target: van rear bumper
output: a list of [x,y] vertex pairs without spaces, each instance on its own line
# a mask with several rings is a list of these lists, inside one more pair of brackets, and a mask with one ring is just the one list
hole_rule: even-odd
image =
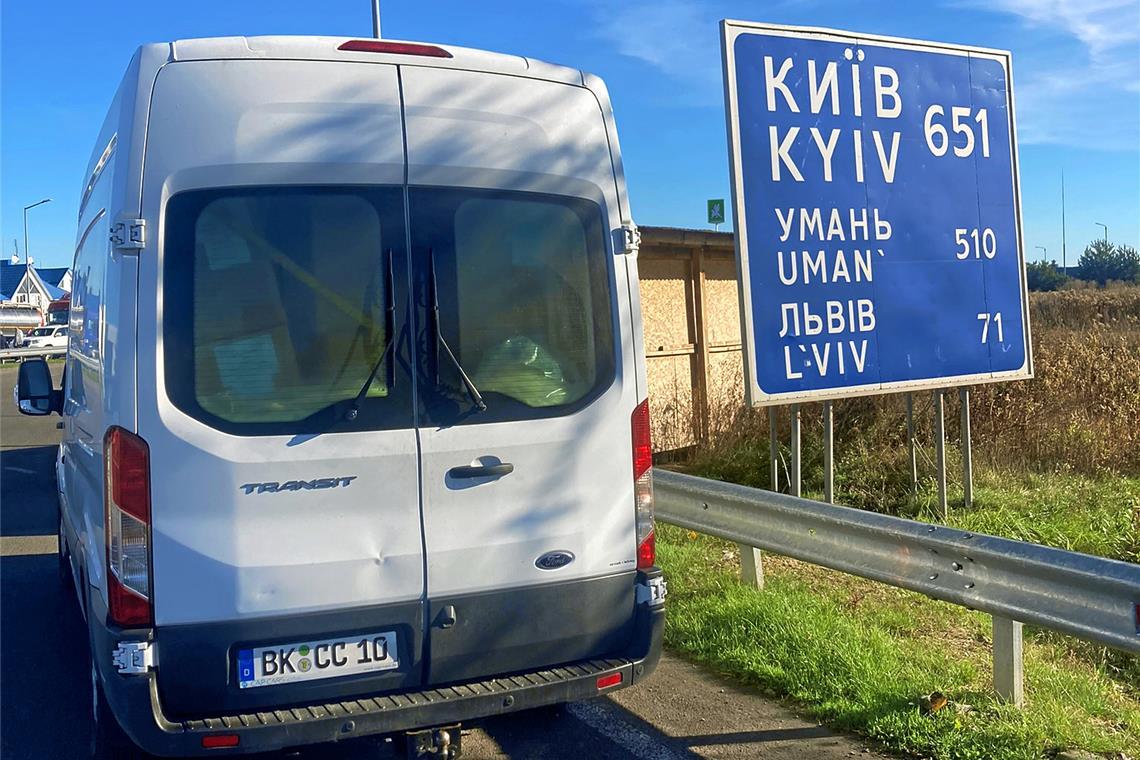
[[[118,637],[102,626],[93,627],[107,634],[107,640],[93,642],[101,660],[109,706],[129,736],[145,751],[160,756],[196,756],[252,753],[474,720],[544,706],[593,697],[635,684],[652,674],[661,655],[665,616],[663,600],[654,600],[636,605],[635,633],[626,651],[614,657],[587,659],[544,669],[398,693],[387,693],[341,701],[199,719],[171,720],[163,711],[155,671],[139,676],[120,676],[108,659]],[[233,748],[206,749],[202,745],[203,737],[218,734],[237,735],[239,744]],[[620,682],[599,689],[599,678],[620,675]],[[661,573],[655,569],[645,574],[653,578]]]

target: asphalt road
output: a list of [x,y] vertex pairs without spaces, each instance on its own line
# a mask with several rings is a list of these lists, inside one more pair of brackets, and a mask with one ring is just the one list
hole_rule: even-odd
[[[15,381],[14,364],[0,367],[0,652],[0,756],[8,760],[72,759],[87,756],[91,725],[86,636],[73,592],[60,585],[56,573],[54,466],[58,417],[34,418],[18,415],[10,394]],[[559,708],[487,720],[463,735],[465,757],[476,759],[507,758],[653,760],[681,760],[687,758],[822,758],[881,757],[857,740],[837,734],[797,717],[789,708],[723,681],[697,666],[667,655],[652,678],[644,684],[612,695]],[[353,760],[395,757],[392,743],[382,738],[369,738],[268,756],[276,760],[299,758],[318,760]]]

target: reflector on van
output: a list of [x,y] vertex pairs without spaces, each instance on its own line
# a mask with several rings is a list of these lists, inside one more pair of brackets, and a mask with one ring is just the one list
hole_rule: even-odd
[[423,56],[441,58],[453,58],[451,53],[437,46],[412,43],[393,42],[368,39],[370,40],[350,40],[338,46],[338,50],[358,52],[365,52]]

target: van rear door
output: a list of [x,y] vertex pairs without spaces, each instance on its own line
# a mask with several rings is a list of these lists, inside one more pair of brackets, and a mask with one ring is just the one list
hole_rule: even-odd
[[[636,404],[628,284],[610,249],[610,230],[618,226],[616,187],[601,109],[593,94],[580,86],[487,73],[406,67],[402,70],[408,142],[409,212],[417,301],[423,308],[418,353],[422,355],[420,444],[428,600],[429,682],[438,683],[563,662],[618,651],[629,637],[634,605],[635,536],[630,418]],[[486,408],[482,411],[470,384],[480,393]]]
[[[422,676],[424,574],[408,315],[403,143],[397,69],[383,64],[246,59],[175,62],[164,66],[156,80],[147,135],[142,216],[160,223],[139,258],[138,432],[150,445],[153,530],[153,600],[161,662],[158,681],[164,706],[170,713],[221,712],[415,686]],[[399,668],[337,678],[252,686],[239,684],[242,653],[262,647],[393,632]]]

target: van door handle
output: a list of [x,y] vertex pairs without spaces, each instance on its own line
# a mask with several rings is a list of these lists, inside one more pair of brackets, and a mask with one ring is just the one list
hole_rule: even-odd
[[485,477],[499,477],[504,476],[513,472],[514,468],[513,464],[509,463],[500,463],[492,465],[473,465],[457,466],[450,469],[447,474],[451,477],[459,479],[467,479]]

